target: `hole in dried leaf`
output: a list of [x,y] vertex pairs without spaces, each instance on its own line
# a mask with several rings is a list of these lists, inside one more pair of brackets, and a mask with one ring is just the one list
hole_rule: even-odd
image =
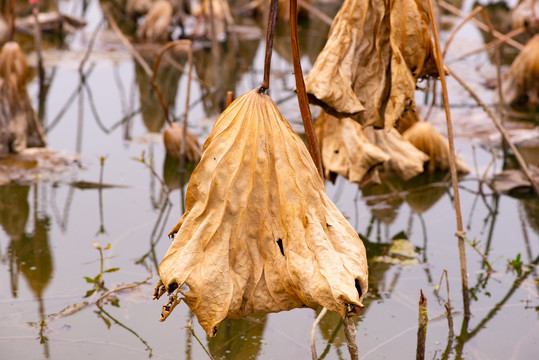
[[337,150],[334,150],[335,155],[336,154],[340,153],[339,152],[338,148]]
[[217,327],[214,327],[212,330],[212,335],[215,336],[217,332]]
[[282,240],[280,237],[277,241],[276,241],[279,247],[280,251],[283,256],[285,256],[283,247]]
[[169,294],[173,292],[178,288],[178,284],[175,282],[173,282],[169,284],[167,291]]
[[358,279],[355,279],[355,286],[359,296],[360,299],[362,295],[362,292],[359,281]]
[[332,227],[332,225],[328,223],[326,223],[326,227],[329,227],[327,228]]

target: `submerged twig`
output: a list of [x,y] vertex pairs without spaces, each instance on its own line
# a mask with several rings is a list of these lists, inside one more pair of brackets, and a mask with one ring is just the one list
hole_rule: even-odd
[[416,355],[416,360],[424,360],[425,356],[425,347],[427,327],[428,320],[427,307],[427,299],[424,295],[421,288],[420,290],[420,296],[418,306],[418,313],[419,311],[418,320],[417,342]]
[[513,152],[513,153],[526,177],[528,178],[535,193],[539,195],[539,185],[534,179],[528,168],[527,164],[514,144],[511,140],[507,132],[503,126],[500,121],[492,111],[480,98],[466,83],[462,78],[454,73],[451,69],[448,69],[449,72],[456,81],[467,91],[468,91],[480,107],[482,107],[487,113],[494,123],[496,127]]
[[458,244],[461,273],[463,302],[465,317],[471,314],[470,310],[467,267],[464,238],[465,234],[463,227],[458,184],[458,180],[453,133],[447,90],[447,86],[445,80],[445,72],[439,39],[437,25],[435,19],[433,8],[431,0],[427,0],[428,9],[434,41],[435,58],[440,78],[446,118],[448,140],[450,152],[449,151],[450,169],[454,198],[454,203],[457,227],[457,231],[455,234],[458,238]]
[[299,106],[307,140],[308,149],[311,156],[322,179],[324,179],[323,171],[319,148],[317,140],[311,113],[310,110],[301,66],[299,50],[299,45],[297,25],[297,0],[290,0],[290,26],[291,42],[293,58],[294,73],[296,82],[296,88]]
[[317,317],[316,318],[312,326],[311,331],[311,352],[312,358],[313,360],[317,360],[317,356],[315,344],[316,332],[317,327],[322,318],[324,317],[328,310],[324,307]]

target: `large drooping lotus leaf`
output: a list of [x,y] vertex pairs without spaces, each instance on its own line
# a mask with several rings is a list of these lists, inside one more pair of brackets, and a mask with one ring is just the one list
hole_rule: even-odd
[[307,91],[312,102],[322,105],[329,112],[339,116],[349,116],[364,126],[372,125],[378,128],[392,128],[406,110],[413,107],[417,78],[436,73],[429,28],[428,16],[420,0],[392,0],[388,1],[346,0],[335,18],[325,47],[318,57],[312,69],[305,79]]
[[350,182],[354,182],[359,184],[363,184],[365,176],[377,166],[389,160],[389,155],[368,140],[365,136],[361,125],[349,118],[337,118],[322,111],[321,115],[316,119],[315,126],[316,133],[320,148],[321,157],[326,178],[334,180],[336,174],[346,177]]
[[[315,308],[321,305],[344,316],[360,313],[367,288],[368,273],[365,248],[355,231],[325,193],[324,185],[304,144],[281,115],[270,97],[253,90],[236,99],[218,118],[210,135],[204,146],[202,159],[190,178],[186,199],[186,211],[176,228],[178,232],[159,267],[160,281],[156,290],[156,298],[166,290],[170,295],[176,290],[183,295],[182,299],[195,313],[201,325],[210,336],[214,336],[218,325],[224,318],[238,318],[253,313],[276,312],[301,307]],[[172,311],[165,305],[164,312]]]

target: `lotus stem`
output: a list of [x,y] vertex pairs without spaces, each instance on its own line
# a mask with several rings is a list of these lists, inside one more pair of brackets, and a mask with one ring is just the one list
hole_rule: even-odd
[[359,356],[358,351],[358,347],[356,343],[356,328],[354,323],[351,317],[347,316],[343,319],[344,325],[344,330],[348,348],[351,360],[358,360]]
[[311,331],[311,350],[312,358],[313,360],[317,360],[318,359],[316,351],[315,343],[316,335],[316,329],[319,323],[323,317],[324,317],[328,310],[324,307],[317,317],[316,318],[312,326]]
[[307,145],[309,152],[322,179],[324,179],[323,171],[319,148],[317,140],[311,113],[310,110],[301,66],[299,50],[299,45],[297,25],[297,0],[290,0],[290,26],[291,42],[293,58],[294,73],[296,82],[296,89],[300,111],[304,127],[307,140]]
[[450,151],[449,155],[450,165],[450,169],[453,191],[453,198],[455,210],[457,227],[457,231],[455,235],[458,237],[458,244],[460,264],[464,313],[466,317],[471,316],[470,307],[467,272],[467,267],[464,238],[465,234],[463,227],[459,193],[457,171],[453,132],[447,89],[445,78],[445,72],[438,31],[431,0],[427,0],[428,13],[431,20],[431,28],[434,39],[434,44],[435,58],[440,78],[446,118],[448,140]]
[[268,17],[268,22],[266,32],[266,46],[265,50],[264,73],[263,82],[259,89],[259,93],[265,93],[269,89],[270,79],[271,57],[272,57],[273,41],[274,37],[276,20],[278,8],[278,0],[271,0],[270,5]]
[[419,314],[418,319],[417,344],[416,355],[416,360],[424,360],[425,356],[425,347],[427,327],[428,320],[427,307],[427,299],[424,295],[421,288],[420,290],[420,297],[418,305],[418,310]]

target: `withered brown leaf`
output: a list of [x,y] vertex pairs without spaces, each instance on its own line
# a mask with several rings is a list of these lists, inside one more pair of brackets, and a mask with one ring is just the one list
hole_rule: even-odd
[[[325,193],[324,185],[303,142],[281,115],[270,97],[253,90],[236,99],[218,118],[210,135],[204,146],[202,159],[191,177],[186,196],[186,211],[179,223],[179,230],[159,267],[160,280],[156,298],[166,289],[170,293],[179,287],[184,301],[195,313],[201,325],[210,336],[214,336],[219,323],[226,318],[239,318],[252,313],[270,313],[301,307],[316,308],[321,305],[343,316],[359,313],[367,288],[368,273],[365,248],[355,231]],[[169,312],[177,302],[171,301],[164,311]],[[181,290],[185,283],[190,290]]]
[[385,152],[375,145],[368,141],[364,134],[363,130],[358,123],[349,118],[337,118],[322,111],[321,115],[317,119],[315,123],[315,127],[326,179],[334,179],[334,174],[338,174],[346,178],[351,182],[362,183],[368,172],[376,166],[380,165],[389,160],[389,156]]
[[378,1],[356,0],[346,0],[339,11],[330,30],[328,41],[305,80],[307,91],[312,102],[322,105],[328,112],[340,116],[349,116],[364,126],[372,125],[378,128],[390,129],[407,109],[413,108],[416,83],[417,78],[436,73],[433,55],[427,14],[420,0],[407,1],[403,0]]

